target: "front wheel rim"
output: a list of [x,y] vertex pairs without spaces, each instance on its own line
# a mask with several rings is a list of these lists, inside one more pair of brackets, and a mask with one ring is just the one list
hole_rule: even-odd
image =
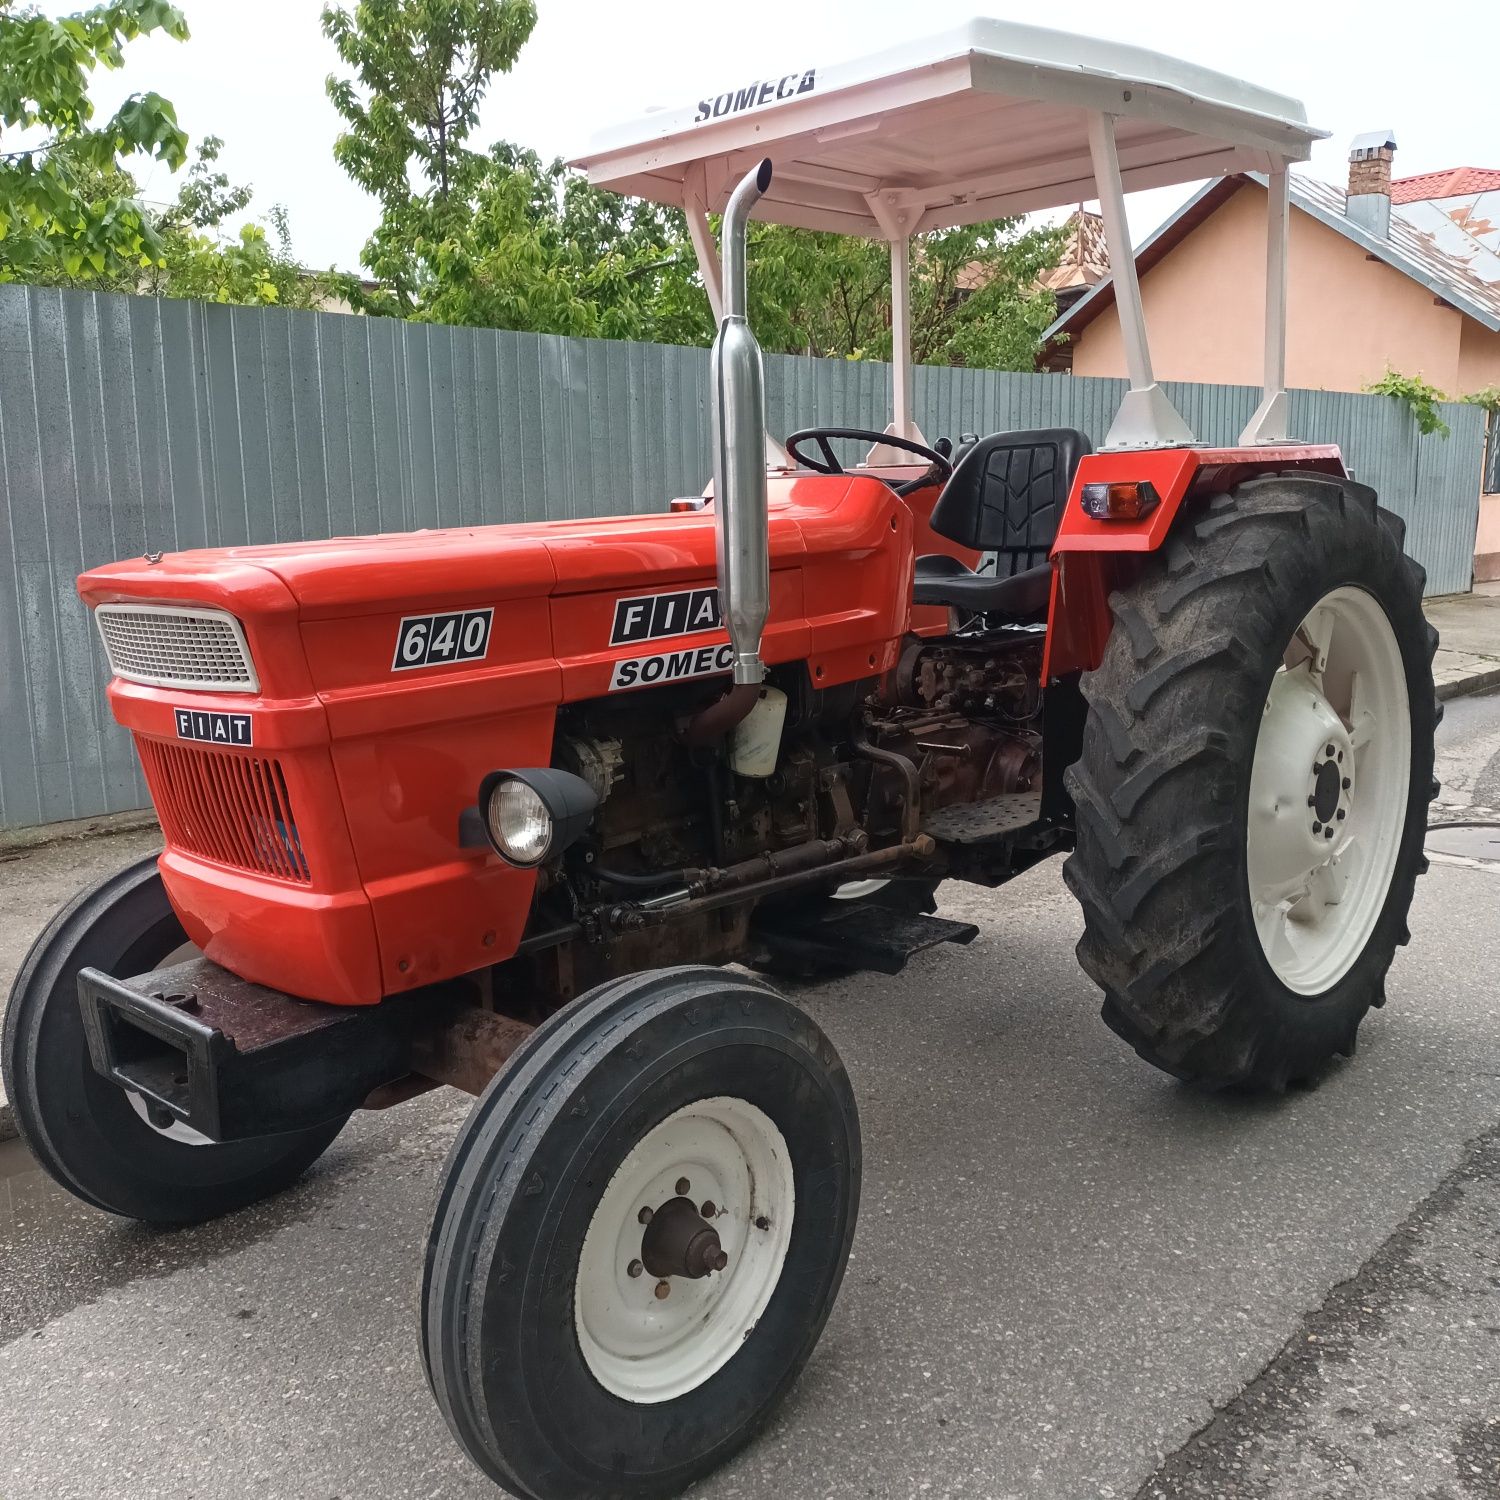
[[1294,994],[1323,994],[1346,975],[1367,947],[1387,898],[1398,858],[1408,805],[1411,757],[1410,705],[1400,647],[1386,613],[1374,596],[1359,587],[1340,587],[1323,596],[1294,631],[1267,695],[1256,740],[1247,819],[1247,873],[1252,913],[1263,952],[1278,980]]
[[[775,1291],[786,1259],[795,1211],[793,1171],[785,1138],[771,1119],[753,1103],[736,1097],[717,1096],[682,1107],[642,1136],[610,1180],[592,1217],[580,1254],[574,1297],[575,1327],[581,1352],[592,1375],[609,1392],[638,1405],[673,1400],[699,1387],[728,1363],[754,1329]],[[686,1195],[718,1234],[728,1264],[701,1277],[652,1275],[643,1267],[643,1217]]]

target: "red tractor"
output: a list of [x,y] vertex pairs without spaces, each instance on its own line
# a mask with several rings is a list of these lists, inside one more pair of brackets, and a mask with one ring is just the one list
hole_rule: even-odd
[[[1347,475],[1337,449],[1290,439],[1284,373],[1287,171],[1316,137],[1297,102],[1140,49],[982,21],[931,41],[840,68],[796,67],[609,134],[583,162],[593,181],[685,209],[716,316],[714,487],[659,514],[149,556],[89,571],[79,581],[112,663],[111,707],[137,744],[166,849],[80,895],[43,933],[22,967],[4,1023],[4,1079],[29,1146],[60,1184],[105,1210],[160,1224],[200,1220],[250,1203],[294,1180],[351,1115],[447,1083],[480,1096],[446,1166],[422,1276],[422,1349],[433,1392],[458,1442],[493,1480],[532,1499],[669,1494],[705,1473],[758,1431],[811,1353],[837,1293],[854,1231],[862,1160],[853,1090],[830,1040],[762,973],[896,972],[914,952],[976,932],[934,913],[941,880],[996,886],[1055,853],[1084,912],[1079,961],[1103,992],[1104,1020],[1147,1060],[1184,1080],[1280,1089],[1347,1053],[1406,933],[1433,776],[1433,646],[1401,522]],[[1101,197],[1131,388],[1101,445],[1061,428],[928,443],[915,426],[909,343],[909,236],[1080,200]],[[1237,447],[1200,446],[1151,375],[1123,191],[1253,169],[1268,173],[1266,394]],[[760,354],[746,319],[746,227],[748,215],[890,241],[895,358],[893,421],[884,433],[813,428],[778,446],[766,435]],[[709,235],[708,212],[722,212],[722,268]]]

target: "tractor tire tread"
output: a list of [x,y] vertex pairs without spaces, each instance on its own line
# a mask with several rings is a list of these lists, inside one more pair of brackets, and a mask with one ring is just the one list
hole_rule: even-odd
[[[1425,806],[1409,806],[1400,857],[1377,932],[1351,972],[1311,1025],[1287,1006],[1288,1023],[1263,1024],[1256,1013],[1266,976],[1281,990],[1259,950],[1247,950],[1244,921],[1231,894],[1243,878],[1243,836],[1236,828],[1261,706],[1268,653],[1280,660],[1279,618],[1325,591],[1317,570],[1347,547],[1390,597],[1384,601],[1411,675],[1414,654],[1427,669],[1434,636],[1420,616],[1420,569],[1400,551],[1405,530],[1366,487],[1325,475],[1273,474],[1254,478],[1196,505],[1133,583],[1110,597],[1115,622],[1100,665],[1081,679],[1088,712],[1082,756],[1065,774],[1077,811],[1077,845],[1064,867],[1064,879],[1084,910],[1084,932],[1076,949],[1082,968],[1103,992],[1102,1018],[1145,1059],[1168,1073],[1212,1087],[1243,1085],[1277,1090],[1314,1075],[1334,1051],[1350,1052],[1365,1009],[1383,1000],[1383,978],[1395,948],[1408,936],[1404,918],[1420,866]],[[1428,672],[1426,689],[1413,700],[1413,799],[1428,792],[1435,705]]]

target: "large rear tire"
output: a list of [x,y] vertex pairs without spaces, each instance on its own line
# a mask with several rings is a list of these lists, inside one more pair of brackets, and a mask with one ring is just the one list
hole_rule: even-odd
[[1266,476],[1216,497],[1183,524],[1133,584],[1111,597],[1114,625],[1100,668],[1082,678],[1088,711],[1082,755],[1067,777],[1077,808],[1077,846],[1064,871],[1086,917],[1079,962],[1104,992],[1103,1019],[1144,1058],[1176,1076],[1213,1086],[1241,1084],[1276,1089],[1313,1077],[1335,1053],[1350,1055],[1367,1009],[1383,1003],[1385,976],[1407,927],[1431,796],[1435,710],[1431,663],[1438,638],[1421,613],[1423,570],[1402,551],[1404,524],[1354,482],[1304,476]]
[[168,901],[153,854],[86,889],[55,916],[30,948],[14,982],[0,1039],[0,1067],[22,1137],[43,1169],[64,1188],[101,1210],[157,1224],[185,1224],[219,1216],[259,1200],[290,1184],[328,1147],[345,1122],[343,1118],[298,1132],[232,1143],[214,1143],[172,1122],[153,1123],[143,1101],[101,1076],[90,1062],[78,994],[78,971],[90,966],[121,978],[152,970],[187,942],[185,934]]
[[485,1474],[527,1500],[573,1500],[673,1495],[743,1446],[768,1420],[816,1345],[839,1287],[853,1235],[859,1192],[860,1144],[853,1092],[835,1051],[813,1022],[768,986],[726,971],[691,967],[640,973],[601,986],[546,1022],[489,1087],[460,1133],[447,1165],[428,1248],[423,1290],[422,1349],[430,1385],[455,1438]]

